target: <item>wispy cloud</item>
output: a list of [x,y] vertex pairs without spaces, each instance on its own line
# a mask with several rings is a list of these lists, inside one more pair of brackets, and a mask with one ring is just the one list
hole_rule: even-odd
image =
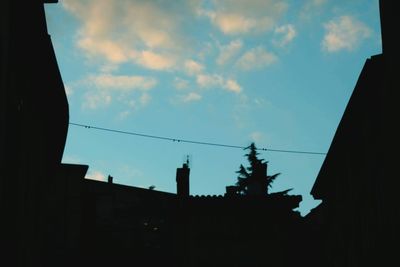
[[224,88],[229,91],[236,93],[240,93],[242,91],[242,87],[234,80],[230,79],[227,79],[223,87]]
[[286,24],[279,27],[275,28],[274,32],[275,36],[275,38],[273,41],[274,44],[279,47],[284,47],[286,46],[293,41],[294,38],[296,37],[297,33],[295,29],[294,25],[290,24]]
[[89,75],[83,83],[87,85],[88,89],[84,96],[83,108],[94,109],[109,106],[113,100],[116,100],[123,104],[128,106],[132,109],[135,109],[146,106],[152,97],[146,92],[153,88],[157,85],[157,80],[151,77],[139,76],[116,75],[106,74],[100,74],[98,75]]
[[[158,81],[153,78],[140,76],[115,75],[132,67],[155,71],[167,72],[173,75],[171,81],[176,89],[187,89],[191,83],[199,88],[219,88],[228,92],[241,93],[243,88],[236,79],[234,71],[227,77],[224,67],[238,66],[242,71],[263,67],[273,63],[277,58],[262,47],[256,47],[243,54],[244,46],[242,39],[236,38],[220,46],[219,38],[208,35],[208,40],[201,39],[196,47],[190,46],[197,37],[190,32],[193,28],[187,26],[182,22],[207,24],[207,19],[225,34],[259,33],[273,30],[277,22],[287,10],[288,6],[284,0],[253,0],[245,1],[233,0],[212,1],[207,4],[201,0],[158,1],[124,0],[115,1],[107,0],[63,0],[63,7],[79,21],[75,37],[76,47],[89,62],[97,66],[100,74],[88,76],[86,80],[89,87],[84,95],[83,108],[94,109],[111,106],[116,100],[131,109],[123,111],[123,117],[132,112],[132,107],[146,106],[151,98],[151,94],[144,92],[156,86]],[[213,63],[217,64],[219,74],[209,74],[215,67]],[[186,98],[191,101],[201,99],[193,94]],[[192,16],[197,13],[200,17]]]
[[212,7],[205,8],[200,6],[196,12],[201,16],[208,17],[214,26],[215,25],[222,33],[229,35],[233,35],[251,33],[264,32],[272,29],[276,22],[286,11],[288,7],[287,3],[285,1],[275,0],[250,0],[246,1],[234,0],[221,0],[219,1],[214,1]]
[[216,87],[220,87],[223,85],[224,81],[223,77],[221,75],[215,74],[199,74],[201,75],[197,75],[196,80],[197,84],[202,88],[209,88]]
[[112,100],[112,96],[111,93],[103,91],[97,91],[91,90],[87,92],[86,92],[84,96],[84,100],[82,104],[83,108],[90,109],[97,109],[101,107],[106,107],[110,105]]
[[187,94],[180,97],[180,100],[185,103],[193,102],[198,101],[202,99],[202,96],[199,94],[195,92],[191,92]]
[[151,96],[147,93],[144,93],[140,96],[139,101],[142,106],[146,106],[151,100]]
[[324,25],[325,31],[325,35],[322,42],[322,47],[324,51],[331,52],[336,52],[342,50],[346,50],[351,51],[358,47],[363,40],[369,38],[371,35],[371,30],[364,24],[351,16],[341,16],[330,21]]
[[202,74],[197,76],[197,80],[196,81],[199,87],[202,88],[217,88],[226,90],[235,93],[240,93],[242,90],[242,88],[236,80],[232,79],[227,79],[220,75],[216,74]]
[[316,16],[320,15],[321,11],[325,5],[328,1],[329,0],[304,0],[306,1],[301,1],[303,2],[303,6],[300,11],[299,16],[301,19],[306,20],[311,20],[311,18]]
[[142,76],[115,75],[107,74],[101,74],[99,75],[90,75],[87,81],[97,87],[107,89],[113,90],[128,91],[137,89],[138,90],[148,90],[152,88],[157,84],[157,80],[155,78]]
[[103,173],[99,171],[95,170],[94,171],[90,170],[89,169],[88,173],[87,173],[85,178],[88,179],[100,181],[106,181],[106,175]]
[[220,52],[218,57],[217,58],[216,63],[219,65],[223,65],[231,61],[231,59],[237,55],[240,51],[243,46],[243,42],[241,40],[237,39],[230,42],[229,44],[220,46]]
[[67,96],[71,96],[74,92],[71,86],[65,84],[64,86],[65,92]]
[[140,54],[136,56],[132,53],[133,57],[134,62],[135,62],[146,68],[156,70],[171,70],[175,67],[177,59],[172,54],[166,55],[168,54],[161,54],[146,50],[139,53]]
[[250,134],[249,136],[250,138],[253,142],[259,143],[263,142],[265,138],[263,133],[259,131],[255,131],[251,133]]
[[[63,7],[78,18],[81,23],[79,30],[76,37],[76,44],[86,55],[89,58],[97,60],[100,58],[111,64],[119,64],[128,62],[132,62],[146,68],[156,70],[169,70],[176,67],[178,61],[181,60],[181,52],[184,48],[183,43],[184,36],[180,30],[180,21],[185,13],[178,8],[169,8],[159,3],[149,1],[131,0],[121,0],[117,1],[103,0],[89,0],[85,1],[75,0],[64,0]],[[181,9],[185,7],[185,1],[181,1],[182,6]]]
[[173,85],[176,89],[181,90],[183,90],[189,88],[189,82],[188,80],[177,77],[175,77],[174,80]]
[[190,75],[195,75],[200,73],[204,70],[204,66],[201,63],[197,62],[196,61],[191,59],[192,60],[189,60],[185,61],[184,65],[185,67],[185,71]]
[[266,51],[262,46],[258,46],[258,47],[253,48],[246,52],[240,57],[236,63],[236,66],[242,70],[246,70],[246,71],[265,67],[274,63],[277,61],[277,56],[271,52]]

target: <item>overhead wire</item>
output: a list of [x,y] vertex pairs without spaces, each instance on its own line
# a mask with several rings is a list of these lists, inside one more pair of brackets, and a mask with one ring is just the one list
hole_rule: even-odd
[[[183,139],[160,136],[134,132],[128,131],[119,130],[108,128],[90,125],[72,122],[69,122],[69,124],[75,126],[80,127],[113,133],[129,135],[142,137],[156,139],[176,142],[193,144],[202,145],[222,147],[229,148],[244,149],[248,148],[245,146],[234,145],[226,144],[216,143],[201,141]],[[322,155],[326,155],[326,153],[320,152],[293,150],[274,149],[268,148],[257,148],[257,150],[275,152],[298,154]]]

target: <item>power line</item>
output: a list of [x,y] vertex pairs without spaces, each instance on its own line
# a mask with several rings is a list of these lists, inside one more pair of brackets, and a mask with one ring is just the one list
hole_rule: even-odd
[[[123,134],[148,138],[163,140],[177,142],[194,144],[201,145],[215,146],[222,147],[231,148],[244,149],[248,147],[243,146],[215,143],[183,139],[167,137],[146,134],[127,131],[118,130],[107,128],[89,125],[82,124],[71,122],[68,123],[71,125],[81,127],[88,129],[92,129],[114,133]],[[257,148],[257,150],[276,152],[287,153],[303,154],[320,155],[326,155],[326,153],[320,152],[303,151],[293,150],[269,149],[271,148]]]

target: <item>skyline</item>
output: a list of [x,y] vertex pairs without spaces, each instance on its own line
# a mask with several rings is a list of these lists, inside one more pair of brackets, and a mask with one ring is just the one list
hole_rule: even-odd
[[[295,1],[178,1],[173,3],[166,1],[79,1],[72,0],[46,6],[46,17],[69,102],[71,122],[133,132],[207,142],[247,146],[253,141],[258,146],[273,149],[327,152],[331,141],[365,60],[381,51],[378,1],[357,0],[353,2],[316,0],[299,3]],[[99,132],[70,125],[64,155],[63,162],[89,165],[88,178],[104,180],[111,174],[116,183],[148,188],[153,185],[160,191],[175,192],[175,172],[187,155],[191,155],[191,193],[202,195],[224,194],[225,186],[235,183],[239,165],[245,162],[244,151],[238,149],[208,147]],[[293,188],[292,194],[300,194],[304,197],[299,209],[303,215],[316,205],[309,193],[324,158],[320,155],[303,155],[261,151],[259,157],[269,161],[269,173],[282,173],[273,185],[272,192]]]

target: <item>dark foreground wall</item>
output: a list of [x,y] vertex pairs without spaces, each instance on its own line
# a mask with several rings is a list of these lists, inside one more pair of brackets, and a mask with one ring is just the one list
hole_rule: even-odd
[[399,145],[398,127],[399,117],[398,95],[399,79],[397,64],[398,60],[398,47],[395,38],[396,34],[397,10],[394,5],[394,1],[380,0],[383,53],[367,59],[334,137],[327,156],[322,166],[311,193],[315,198],[323,201],[321,205],[310,213],[307,219],[310,227],[314,232],[314,242],[318,248],[313,258],[316,266],[390,266],[398,262],[396,244],[399,238],[400,212],[398,188],[398,162],[397,149]]
[[7,257],[14,266],[37,266],[47,256],[43,254],[50,246],[49,241],[52,237],[47,228],[47,223],[53,219],[49,215],[52,208],[52,196],[59,193],[53,191],[56,177],[62,172],[60,165],[68,128],[68,105],[61,77],[58,68],[50,37],[47,32],[43,5],[43,1],[36,0],[24,1],[5,0],[0,2],[0,65],[0,174],[0,205],[1,215],[0,228],[2,256]]

